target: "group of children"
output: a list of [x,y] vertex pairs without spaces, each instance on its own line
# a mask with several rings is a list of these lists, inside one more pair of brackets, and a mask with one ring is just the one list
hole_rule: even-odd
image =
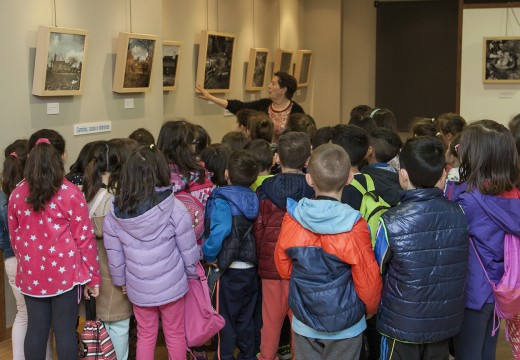
[[[52,326],[59,359],[77,359],[76,329],[80,296],[97,298],[97,317],[104,321],[119,360],[129,358],[130,316],[137,319],[137,359],[153,359],[160,318],[170,359],[186,359],[184,298],[190,277],[197,277],[195,268],[201,259],[207,266],[215,308],[227,322],[217,337],[216,359],[238,359],[276,360],[285,317],[290,319],[293,356],[299,359],[448,359],[450,340],[457,360],[495,358],[496,338],[493,294],[484,272],[496,283],[504,272],[504,234],[520,235],[519,160],[514,135],[519,132],[487,119],[468,124],[456,114],[444,114],[435,121],[419,119],[418,128],[436,125],[441,136],[412,136],[404,145],[396,131],[395,118],[389,110],[360,106],[353,109],[351,123],[317,129],[312,117],[302,114],[289,115],[285,132],[272,145],[273,127],[265,116],[252,111],[240,114],[236,132],[214,145],[203,128],[183,120],[164,122],[157,141],[143,128],[125,138],[86,144],[70,173],[65,175],[63,157],[66,143],[58,132],[46,129],[34,133],[28,141],[18,140],[6,149],[2,181],[0,229],[6,269],[17,300],[18,313],[13,329],[13,358],[42,359],[50,355],[49,331]],[[366,196],[380,197],[386,206],[373,223],[366,211]],[[199,204],[204,214],[203,225],[185,205],[181,195]],[[205,358],[204,349],[195,349],[195,355]]]

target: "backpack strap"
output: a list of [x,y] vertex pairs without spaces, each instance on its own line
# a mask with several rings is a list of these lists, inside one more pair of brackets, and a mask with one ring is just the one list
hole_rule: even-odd
[[100,204],[104,197],[107,192],[107,189],[103,188],[101,188],[98,192],[93,201],[92,207],[90,208],[89,213],[89,218],[91,218],[93,217],[95,212]]
[[363,195],[368,192],[372,192],[375,191],[375,186],[372,178],[367,174],[361,174],[364,176],[367,186],[366,190],[361,184],[359,181],[354,178],[351,183],[352,187],[353,186]]

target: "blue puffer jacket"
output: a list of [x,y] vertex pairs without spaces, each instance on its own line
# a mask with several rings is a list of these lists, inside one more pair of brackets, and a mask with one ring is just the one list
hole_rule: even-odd
[[[418,189],[407,191],[403,194],[400,205],[387,211],[382,215],[380,233],[385,229],[389,252],[383,257],[382,266],[385,266],[385,258],[389,259],[388,270],[384,275],[382,296],[377,317],[377,330],[383,334],[398,340],[415,343],[428,343],[446,339],[458,333],[461,327],[464,313],[464,301],[468,254],[467,223],[465,216],[460,206],[445,199],[438,188],[431,189]],[[381,258],[379,237],[376,246],[376,258]]]

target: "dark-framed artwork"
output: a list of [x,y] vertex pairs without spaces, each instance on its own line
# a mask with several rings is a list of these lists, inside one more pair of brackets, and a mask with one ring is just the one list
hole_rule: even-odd
[[484,37],[483,42],[483,83],[496,83],[500,84],[515,83],[520,83],[520,37]]
[[260,90],[265,87],[265,79],[267,66],[267,62],[269,54],[269,49],[263,48],[251,48],[250,53],[246,76],[245,90],[251,91]]
[[231,82],[233,71],[233,61],[236,39],[236,35],[225,33],[205,30],[201,34],[201,39],[198,62],[197,73],[197,83],[201,85],[210,93],[222,93],[230,90]]
[[81,95],[84,87],[84,78],[88,44],[88,30],[44,26],[40,26],[38,31],[34,72],[32,94],[39,96],[58,96]]
[[313,53],[312,50],[298,50],[296,56],[296,61],[295,72],[294,76],[298,83],[298,87],[304,87],[308,86],[311,72],[312,62],[312,57]]
[[163,90],[167,91],[170,90],[175,90],[177,86],[177,76],[179,67],[179,63],[181,46],[181,42],[175,41],[170,41],[164,40],[162,43],[162,52],[163,82]]
[[129,33],[121,32],[119,35],[114,78],[113,85],[113,91],[117,93],[123,93],[146,92],[151,89],[151,79],[157,44],[157,35]]
[[279,71],[285,72],[292,75],[292,62],[293,52],[292,50],[284,49],[277,49],[275,55],[275,59],[273,69],[273,73],[275,73]]

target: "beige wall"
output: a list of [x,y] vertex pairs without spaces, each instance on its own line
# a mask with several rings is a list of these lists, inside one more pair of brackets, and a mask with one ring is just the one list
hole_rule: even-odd
[[[463,27],[462,48],[461,93],[460,114],[469,122],[482,119],[492,119],[504,124],[508,123],[512,116],[520,113],[520,84],[482,84],[483,52],[483,37],[496,36],[506,36],[507,8],[500,9],[466,9],[463,13]],[[520,26],[510,12],[508,36],[520,36]],[[517,7],[514,12],[519,12]]]

